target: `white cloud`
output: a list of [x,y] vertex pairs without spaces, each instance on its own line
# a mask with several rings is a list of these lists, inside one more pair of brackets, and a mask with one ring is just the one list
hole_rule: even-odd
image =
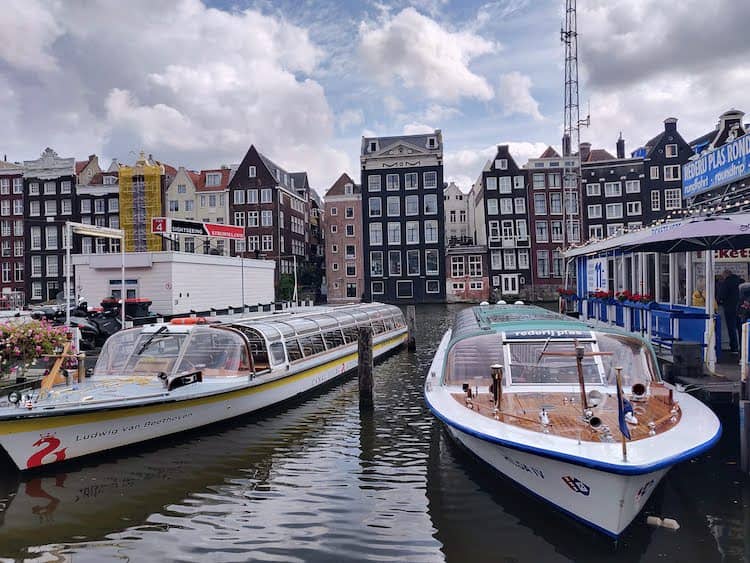
[[493,90],[485,78],[471,71],[469,65],[472,59],[490,52],[496,47],[493,43],[469,31],[451,31],[432,19],[409,7],[394,15],[386,13],[377,25],[361,22],[360,27],[360,53],[367,70],[373,73],[382,85],[388,85],[397,77],[407,88],[418,89],[425,98],[453,101],[463,98],[473,98],[486,101],[493,97]]
[[339,127],[344,130],[354,126],[361,125],[364,121],[364,115],[361,109],[348,109],[341,112],[337,117]]
[[[126,3],[105,3],[95,6],[80,3],[16,4],[3,8],[6,16],[38,22],[26,39],[14,34],[0,42],[0,58],[16,57],[15,68],[4,76],[14,94],[10,125],[22,123],[20,147],[26,152],[17,158],[29,158],[51,143],[62,156],[98,153],[128,161],[130,152],[142,149],[169,163],[201,168],[240,160],[251,143],[290,170],[308,170],[314,187],[328,186],[351,163],[347,153],[332,148],[336,120],[321,85],[310,77],[324,57],[321,49],[310,41],[307,31],[280,18],[249,10],[228,12],[207,7],[199,0],[181,0],[177,3],[136,0]],[[352,112],[343,118],[354,124],[357,118]],[[33,17],[25,15],[30,6],[37,10]]]
[[403,103],[399,99],[394,96],[389,94],[383,98],[384,105],[387,112],[392,114],[398,112],[403,108]]
[[544,119],[539,111],[538,103],[534,98],[531,93],[532,82],[529,76],[524,75],[517,71],[512,72],[501,75],[499,83],[499,97],[502,102],[505,115],[520,114],[528,115],[536,120]]
[[0,59],[15,68],[31,71],[48,71],[57,69],[57,63],[55,57],[49,52],[49,48],[63,32],[48,10],[38,0],[9,0],[3,4],[2,9],[6,17],[13,15],[3,22],[3,38],[0,42]]
[[679,118],[678,129],[687,141],[711,130],[722,112],[732,107],[747,109],[747,92],[750,82],[746,61],[750,55],[750,44],[746,39],[746,23],[750,17],[750,3],[719,0],[709,3],[698,0],[688,0],[675,4],[665,4],[656,0],[627,1],[623,0],[597,0],[579,5],[578,22],[581,48],[582,108],[589,98],[591,103],[591,128],[582,132],[582,138],[612,151],[618,134],[621,129],[629,152],[663,130],[663,119],[672,116]]
[[422,119],[426,121],[437,122],[461,115],[461,112],[457,108],[444,106],[437,104],[432,104],[426,108],[422,114]]
[[[444,158],[445,165],[446,181],[452,181],[461,187],[471,187],[478,177],[487,161],[497,153],[497,145],[492,145],[478,149],[463,149],[445,153]],[[525,165],[529,158],[535,158],[542,154],[547,147],[547,143],[537,142],[526,142],[504,141],[496,144],[500,145],[508,145],[510,153],[519,166]]]
[[421,123],[416,122],[412,122],[404,125],[403,134],[408,135],[422,134],[427,133],[431,133],[435,131],[435,127]]

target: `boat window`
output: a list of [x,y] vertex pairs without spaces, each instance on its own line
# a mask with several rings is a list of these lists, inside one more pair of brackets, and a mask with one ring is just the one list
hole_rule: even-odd
[[192,332],[184,353],[176,372],[179,373],[190,372],[198,370],[202,371],[204,376],[227,376],[246,375],[250,368],[245,341],[242,336],[232,331],[215,328],[196,328]]
[[358,338],[358,333],[356,325],[351,325],[342,328],[342,332],[346,343],[349,344],[357,342]]
[[494,364],[504,364],[500,336],[496,334],[490,334],[467,338],[459,341],[449,350],[445,379],[445,383],[449,385],[461,385],[466,382],[472,386],[480,386],[484,392],[492,380],[490,367]]
[[324,333],[324,337],[326,345],[328,349],[333,349],[341,346],[344,344],[344,340],[342,334],[340,330],[331,330]]
[[285,362],[286,358],[284,350],[284,344],[281,342],[274,342],[269,346],[271,356],[272,364],[275,365],[281,364]]
[[294,362],[304,358],[297,339],[293,339],[286,341],[286,347],[288,356],[290,362]]
[[391,317],[389,317],[383,320],[387,331],[390,331],[395,329],[395,320]]
[[132,352],[123,368],[124,374],[133,375],[151,375],[163,372],[168,374],[172,372],[183,345],[188,337],[188,333],[171,333],[167,330],[160,332],[151,332],[141,333],[131,349]]
[[313,334],[299,338],[299,341],[305,357],[311,356],[325,351],[326,349],[322,336],[319,334]]
[[373,330],[373,334],[380,334],[386,331],[385,327],[384,322],[382,319],[374,319],[372,322]]
[[622,335],[598,333],[597,338],[600,350],[604,352],[612,352],[612,356],[601,356],[602,362],[607,384],[613,386],[616,382],[616,367],[623,367],[622,374],[622,382],[623,388],[628,389],[635,383],[642,383],[646,385],[652,381],[659,379],[658,371],[648,350],[640,339]]
[[136,328],[129,330],[119,331],[108,338],[101,350],[94,369],[94,376],[125,375],[124,369],[128,358],[135,350],[135,343],[139,338],[141,332],[141,328]]
[[[574,355],[576,342],[570,341],[537,341],[521,341],[508,343],[510,355],[509,369],[510,375],[509,382],[513,384],[578,384],[577,360]],[[602,384],[602,373],[600,369],[600,364],[595,356],[585,356],[582,361],[584,381],[588,383]],[[578,342],[584,349],[585,355],[594,352],[593,342]]]

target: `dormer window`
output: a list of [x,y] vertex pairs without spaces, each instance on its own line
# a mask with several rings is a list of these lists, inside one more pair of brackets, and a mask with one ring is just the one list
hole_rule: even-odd
[[496,159],[495,162],[495,168],[498,170],[507,170],[508,166],[508,162],[507,159]]
[[256,176],[256,166],[249,166],[248,170],[248,174],[249,178],[255,178]]
[[369,152],[376,152],[378,148],[378,144],[377,141],[370,141],[369,144]]
[[103,184],[108,185],[112,185],[116,183],[116,178],[113,176],[104,176],[103,179]]
[[216,186],[220,185],[221,181],[221,174],[217,173],[208,173],[210,174],[206,174],[206,186]]
[[437,141],[435,137],[429,137],[427,143],[427,147],[430,148],[436,148],[437,146]]
[[275,171],[275,177],[277,181],[280,181],[280,172],[277,168]]
[[351,183],[347,183],[346,185],[345,183],[345,195],[352,195],[353,193],[353,186]]

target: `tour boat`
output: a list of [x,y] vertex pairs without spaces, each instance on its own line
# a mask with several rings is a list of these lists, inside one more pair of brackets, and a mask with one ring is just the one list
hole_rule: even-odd
[[425,396],[428,406],[459,444],[520,486],[578,520],[614,538],[630,524],[670,468],[711,448],[721,436],[721,424],[712,411],[700,401],[662,381],[653,349],[642,337],[616,329],[598,327],[536,307],[523,305],[484,305],[461,311],[439,345],[425,382]]
[[375,303],[313,310],[211,324],[202,318],[187,318],[120,331],[106,341],[90,377],[75,382],[73,376],[55,387],[13,393],[0,402],[0,445],[21,471],[179,432],[250,413],[310,391],[357,367],[358,329],[367,325],[373,329],[373,357],[381,356],[402,345],[409,335],[401,310],[396,306]]

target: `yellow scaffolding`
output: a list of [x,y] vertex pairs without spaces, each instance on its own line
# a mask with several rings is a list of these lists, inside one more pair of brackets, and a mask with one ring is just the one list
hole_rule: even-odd
[[157,235],[151,233],[151,218],[163,216],[162,197],[162,179],[163,171],[161,165],[151,165],[142,155],[133,167],[121,166],[119,170],[120,198],[120,221],[121,227],[125,232],[125,252],[161,251],[162,247],[162,239]]

